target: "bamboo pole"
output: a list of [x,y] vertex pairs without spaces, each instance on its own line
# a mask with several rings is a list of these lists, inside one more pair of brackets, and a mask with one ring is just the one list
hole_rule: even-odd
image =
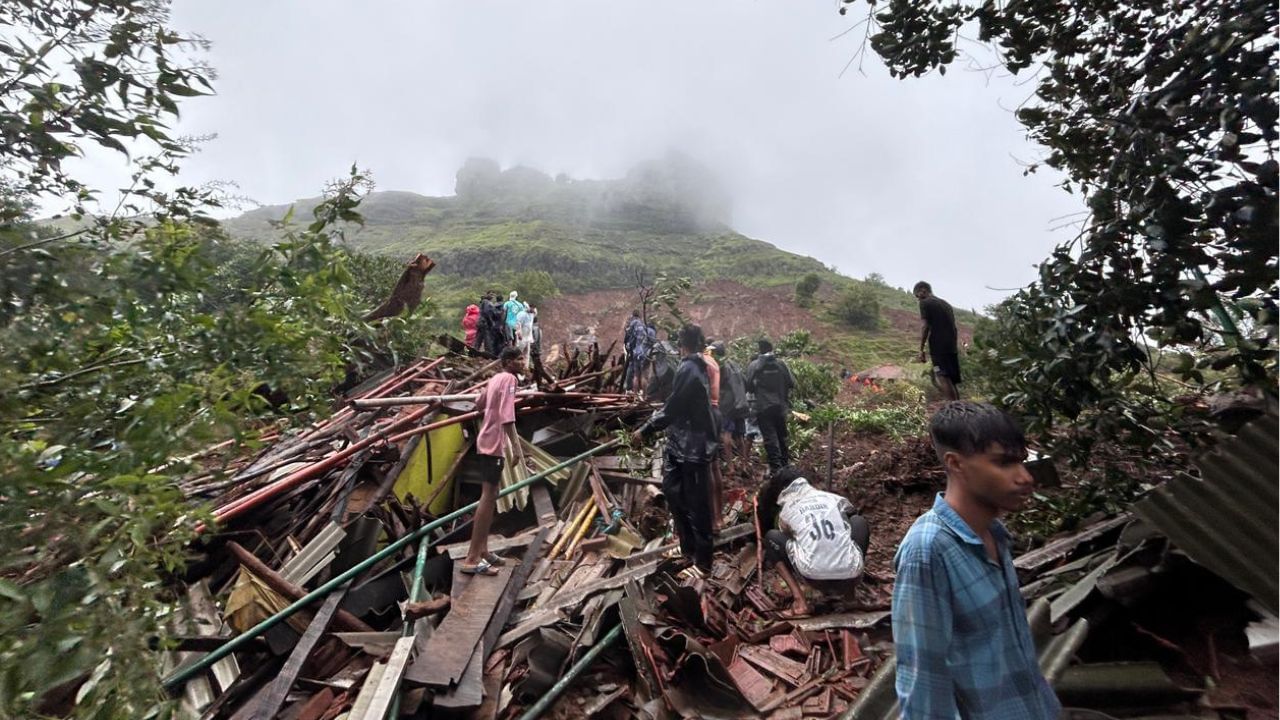
[[577,531],[573,540],[567,548],[565,554],[565,559],[571,558],[575,549],[576,549],[588,530],[599,511],[589,496],[585,501],[589,510],[581,526]]
[[561,535],[553,546],[547,557],[554,559],[557,555],[560,549],[565,545],[567,540],[573,535],[577,527],[581,522],[589,507],[589,503],[584,503],[582,507],[573,517],[573,521],[568,525],[566,525]]

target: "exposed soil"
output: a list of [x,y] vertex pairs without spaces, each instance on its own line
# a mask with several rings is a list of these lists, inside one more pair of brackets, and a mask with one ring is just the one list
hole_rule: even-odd
[[[706,335],[712,338],[733,338],[763,334],[775,339],[798,329],[809,330],[817,341],[832,335],[832,328],[818,319],[808,310],[794,305],[790,287],[757,288],[726,280],[718,280],[694,287],[680,307],[691,319],[701,325]],[[593,327],[603,348],[615,339],[620,342],[626,322],[638,305],[635,289],[614,289],[555,298],[546,302],[539,311],[539,323],[543,326],[544,339],[562,343],[569,339],[569,328],[576,326]]]

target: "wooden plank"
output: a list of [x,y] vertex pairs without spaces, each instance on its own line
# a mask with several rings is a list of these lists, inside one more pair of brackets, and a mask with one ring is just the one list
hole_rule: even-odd
[[498,602],[482,637],[482,643],[487,652],[483,658],[486,662],[489,656],[497,647],[498,638],[509,619],[518,597],[533,570],[535,565],[550,534],[551,527],[543,526],[528,547],[519,565],[513,573],[511,579]]
[[530,494],[533,501],[536,515],[539,520],[540,524],[544,524],[550,520],[555,518],[556,513],[554,504],[547,489],[546,483],[542,482],[534,485],[530,490]]
[[[511,548],[525,546],[533,540],[540,530],[546,529],[534,528],[526,532],[512,537],[491,537],[488,543],[489,549],[492,553]],[[440,551],[448,554],[451,560],[457,561],[465,557],[469,548],[470,540],[464,542],[454,543],[440,547]]]
[[576,605],[589,596],[597,592],[621,587],[629,581],[646,577],[656,569],[659,563],[653,562],[627,571],[611,577],[601,579],[580,588],[571,593],[547,601],[546,605],[524,617],[516,627],[499,638],[497,647],[504,647],[538,629],[561,619],[560,610]]
[[389,659],[378,678],[363,714],[357,715],[354,711],[348,716],[348,720],[383,720],[387,714],[389,707],[399,688],[401,677],[409,660],[414,641],[414,637],[404,637],[398,641]]
[[447,686],[458,680],[465,669],[512,574],[511,566],[497,568],[498,576],[473,576],[462,573],[460,564],[455,565],[452,592],[453,601],[450,610],[429,640],[423,652],[405,674],[406,681],[421,685]]
[[281,671],[273,681],[267,693],[256,704],[256,708],[251,717],[264,719],[274,718],[283,706],[287,695],[307,659],[320,640],[337,610],[350,585],[349,582],[328,595],[305,632],[295,646]]
[[435,696],[433,700],[433,707],[456,709],[464,709],[477,707],[482,704],[484,697],[483,657],[484,653],[482,644],[474,649],[468,664],[457,685]]

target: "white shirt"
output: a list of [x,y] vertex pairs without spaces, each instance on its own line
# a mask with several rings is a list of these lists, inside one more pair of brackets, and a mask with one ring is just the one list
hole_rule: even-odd
[[836,494],[815,489],[803,478],[797,478],[779,494],[780,520],[790,531],[786,549],[793,568],[806,578],[817,580],[847,580],[860,577],[863,567],[862,552],[853,541],[846,513],[852,513],[852,507],[847,499]]

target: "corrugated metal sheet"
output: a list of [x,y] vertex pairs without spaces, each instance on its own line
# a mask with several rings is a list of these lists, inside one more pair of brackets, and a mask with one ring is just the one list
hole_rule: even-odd
[[1272,612],[1280,615],[1280,586],[1277,581],[1277,568],[1280,564],[1280,538],[1278,534],[1280,493],[1277,478],[1280,470],[1277,415],[1270,413],[1247,424],[1236,436],[1228,439],[1196,463],[1203,477],[1179,476],[1161,486],[1134,505],[1134,512],[1151,524],[1196,562],[1249,594]]

